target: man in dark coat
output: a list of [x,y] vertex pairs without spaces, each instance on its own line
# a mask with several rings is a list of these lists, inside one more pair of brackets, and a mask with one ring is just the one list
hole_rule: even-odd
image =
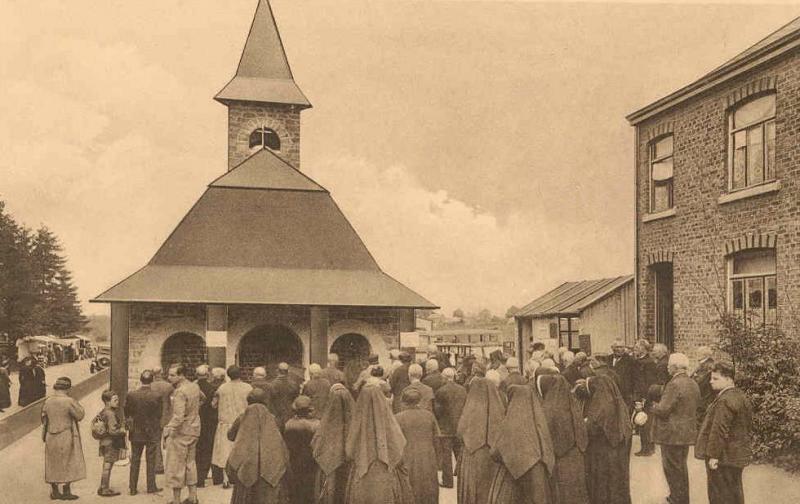
[[278,367],[278,375],[274,378],[270,384],[272,391],[272,403],[276,412],[276,420],[281,430],[283,430],[285,424],[293,414],[292,404],[299,395],[300,391],[299,387],[294,380],[289,377],[289,367],[287,363],[281,362]]
[[591,370],[591,375],[596,376],[605,376],[609,378],[621,389],[620,384],[620,376],[612,369],[608,366],[606,359],[607,356],[602,354],[596,354],[589,358],[589,366]]
[[343,372],[338,367],[339,358],[337,353],[330,353],[328,356],[328,362],[326,368],[322,370],[321,377],[327,379],[332,385],[336,383],[345,383],[345,377]]
[[441,373],[446,382],[435,392],[434,411],[440,430],[440,438],[442,481],[443,486],[447,488],[453,488],[453,455],[458,461],[461,453],[461,443],[457,433],[457,428],[466,400],[467,390],[461,385],[455,382],[455,369],[447,368]]
[[744,504],[742,481],[742,470],[750,462],[752,455],[750,444],[750,430],[752,419],[752,405],[742,390],[735,387],[733,366],[724,362],[714,363],[712,368],[710,382],[714,391],[718,393],[715,400],[710,404],[699,433],[695,450],[695,457],[705,460],[706,465],[709,504]]
[[140,376],[140,387],[127,395],[124,411],[129,424],[130,462],[129,490],[131,495],[137,495],[142,452],[146,449],[146,473],[147,493],[155,493],[161,490],[156,485],[156,472],[157,454],[161,437],[161,426],[162,400],[158,393],[152,389],[153,377],[152,371],[146,369]]
[[687,461],[689,446],[694,445],[697,437],[696,412],[701,397],[697,384],[687,375],[688,359],[684,354],[674,353],[668,359],[668,368],[672,377],[664,388],[660,401],[654,404],[652,412],[655,416],[654,431],[654,441],[661,446],[662,464],[670,492],[668,500],[671,504],[689,504],[689,485]]
[[265,368],[261,367],[256,367],[253,371],[253,377],[250,384],[253,388],[259,388],[268,392],[269,392],[270,385]]
[[619,379],[619,386],[622,397],[630,409],[633,405],[633,377],[635,364],[632,357],[626,352],[626,348],[623,341],[617,340],[611,344],[612,354],[610,358],[609,367],[616,372]]
[[[432,388],[422,383],[421,379],[423,374],[422,367],[418,364],[413,364],[409,366],[408,375],[410,383],[404,390],[408,389],[417,390],[421,397],[418,406],[431,412],[433,412],[433,407],[434,393]],[[401,410],[406,409],[407,405],[401,402]]]
[[312,417],[312,401],[308,396],[300,395],[293,401],[292,408],[295,415],[286,422],[284,434],[284,439],[289,452],[290,468],[288,481],[290,500],[292,504],[305,504],[314,502],[315,481],[319,468],[313,454],[311,442],[320,424],[319,420]]
[[389,383],[393,397],[392,409],[395,414],[401,410],[401,395],[403,390],[411,383],[408,374],[408,370],[412,360],[411,355],[406,352],[400,352],[399,359],[402,365],[394,370],[391,375]]
[[309,365],[309,373],[310,379],[303,385],[303,395],[307,396],[311,399],[313,410],[311,414],[315,418],[320,419],[324,413],[327,405],[330,389],[332,384],[326,379],[321,376],[322,369],[317,363]]
[[[158,394],[162,401],[161,428],[163,433],[163,429],[172,417],[171,396],[174,391],[174,386],[165,380],[163,369],[156,366],[153,370],[154,379],[151,388]],[[159,443],[158,447],[156,465],[156,474],[164,474],[163,455],[162,443]]]
[[19,393],[18,404],[22,407],[26,406],[44,397],[46,393],[45,371],[33,357],[28,356],[23,359],[18,375],[19,383]]
[[196,461],[198,476],[198,487],[204,487],[206,478],[211,469],[213,484],[218,485],[223,483],[223,469],[212,464],[214,441],[219,420],[217,409],[212,406],[212,400],[218,388],[224,381],[225,371],[219,367],[214,375],[210,376],[208,366],[202,365],[197,368],[197,383],[207,400],[202,403],[199,410],[201,425],[200,435],[197,445]]
[[651,345],[647,339],[639,339],[634,346],[634,372],[633,376],[634,388],[634,407],[646,412],[648,416],[647,422],[638,428],[641,447],[639,452],[635,453],[636,456],[649,456],[655,453],[655,446],[652,440],[653,418],[650,402],[646,399],[651,386],[655,384],[657,379],[655,362],[650,354]]
[[518,360],[514,357],[511,357],[506,360],[506,367],[508,371],[508,375],[502,382],[499,388],[502,393],[507,396],[509,389],[512,385],[523,385],[527,384],[527,380],[525,378],[520,372]]
[[456,376],[455,381],[462,386],[466,386],[467,383],[472,376],[472,368],[476,360],[476,356],[472,354],[467,354],[463,359],[462,364],[458,368],[456,372]]
[[710,381],[711,371],[714,364],[713,353],[710,347],[706,346],[702,346],[697,349],[698,365],[691,377],[698,385],[700,391],[701,399],[697,413],[698,429],[703,421],[707,408],[714,399],[716,392],[712,389]]
[[396,419],[406,439],[406,444],[403,451],[403,462],[409,473],[409,481],[413,491],[415,504],[439,504],[439,487],[437,473],[438,469],[437,448],[436,448],[439,431],[436,420],[432,412],[419,406],[421,395],[417,390],[408,386],[402,393],[402,399],[406,409],[396,415]]
[[657,343],[652,346],[651,355],[655,362],[656,374],[656,379],[655,384],[664,385],[672,378],[668,368],[669,351],[665,344]]
[[426,369],[426,373],[421,381],[432,389],[434,393],[446,382],[439,369],[439,365],[437,359],[428,359],[425,364]]

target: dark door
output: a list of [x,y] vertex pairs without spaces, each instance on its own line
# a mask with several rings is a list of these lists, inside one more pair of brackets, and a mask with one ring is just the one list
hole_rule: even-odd
[[673,269],[671,263],[663,263],[654,267],[655,273],[655,315],[656,341],[665,344],[671,352],[674,348],[673,303]]

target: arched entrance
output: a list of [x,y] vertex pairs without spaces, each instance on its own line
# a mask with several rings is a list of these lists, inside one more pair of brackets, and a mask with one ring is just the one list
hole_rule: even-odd
[[302,377],[303,371],[303,348],[301,340],[294,332],[284,326],[276,325],[267,325],[257,327],[251,330],[242,337],[237,352],[236,360],[242,371],[243,379],[250,381],[253,369],[260,366],[265,367],[268,377],[274,377],[279,363],[284,362],[288,363],[294,372]]
[[361,371],[368,366],[368,357],[371,351],[371,347],[367,338],[360,334],[354,333],[348,333],[340,336],[336,339],[331,347],[330,352],[335,353],[339,356],[339,368],[344,371],[348,386],[352,385],[356,380]]
[[161,354],[161,362],[162,368],[166,371],[172,363],[181,363],[193,368],[207,362],[207,349],[204,338],[194,333],[188,332],[178,332],[168,337],[162,345]]

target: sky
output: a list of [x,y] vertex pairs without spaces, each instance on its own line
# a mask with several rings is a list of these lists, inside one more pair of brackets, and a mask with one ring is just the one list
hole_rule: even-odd
[[[471,312],[486,307],[501,315],[511,305],[521,306],[565,281],[608,277],[633,273],[633,131],[624,116],[702,76],[800,14],[800,6],[789,4],[540,3],[524,1],[272,0],[272,5],[296,82],[315,107],[302,113],[301,169],[329,190],[384,270],[450,313],[458,307]],[[146,263],[207,186],[227,169],[226,107],[211,99],[234,74],[257,2],[253,0],[36,1],[0,0],[0,79],[4,96],[0,103],[0,198],[18,221],[32,228],[46,225],[60,237],[87,313],[106,313],[109,307],[86,302]]]

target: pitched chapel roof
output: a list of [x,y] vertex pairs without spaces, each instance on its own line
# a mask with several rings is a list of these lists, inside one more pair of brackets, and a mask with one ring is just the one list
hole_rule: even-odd
[[270,152],[262,150],[210,185],[145,267],[92,300],[96,302],[155,302],[281,304],[434,308],[433,304],[384,273],[327,191]]
[[631,125],[635,125],[649,118],[673,107],[689,98],[729,80],[771,60],[799,47],[800,43],[800,17],[794,19],[700,78],[670,94],[630,114],[626,118]]
[[235,76],[214,98],[223,103],[230,101],[246,101],[291,104],[306,108],[312,106],[295,82],[292,74],[270,5],[268,0],[259,0],[252,24],[247,38]]

